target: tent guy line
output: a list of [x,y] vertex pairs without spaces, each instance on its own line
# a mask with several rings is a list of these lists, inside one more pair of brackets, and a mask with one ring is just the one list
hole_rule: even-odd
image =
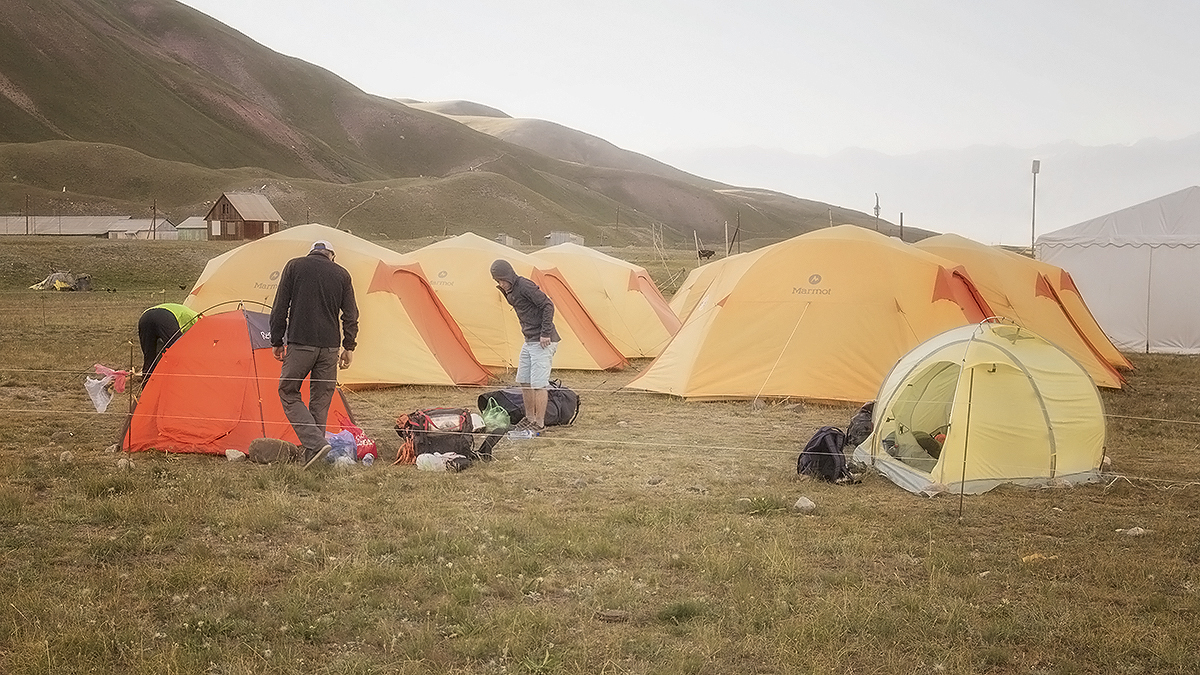
[[[608,439],[595,439],[570,436],[561,436],[556,434],[552,437],[528,439],[529,441],[562,440],[600,445],[633,446],[647,448],[680,448],[695,450],[768,453],[792,457],[798,453],[798,449],[783,450],[752,447],[724,446],[710,446],[674,443],[659,443],[639,441],[628,441]],[[1145,482],[1160,490],[1177,489],[1200,486],[1200,482],[1192,481],[1175,481],[1167,479],[1133,476],[1126,474],[1104,474],[1106,478],[1112,479],[1105,487],[1111,487],[1120,480]],[[39,412],[68,415],[92,415],[96,414],[107,415],[124,415],[128,413],[90,413],[78,411],[50,410],[43,410]],[[1173,422],[1177,421],[1153,418],[1131,418],[1127,416],[1114,416],[1132,419],[1147,419],[1152,421]],[[0,408],[0,412],[33,412],[26,409],[16,409]],[[365,430],[380,429],[368,426],[360,428]],[[1200,425],[1200,422],[1182,422]],[[381,429],[390,431],[391,427]]]

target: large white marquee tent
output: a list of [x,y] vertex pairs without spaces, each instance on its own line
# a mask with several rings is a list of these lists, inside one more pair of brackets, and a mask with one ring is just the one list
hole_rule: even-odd
[[1200,353],[1200,266],[1200,187],[1195,186],[1036,238],[1036,258],[1067,270],[1088,302],[1094,316],[1115,346],[1124,351],[1187,354]]

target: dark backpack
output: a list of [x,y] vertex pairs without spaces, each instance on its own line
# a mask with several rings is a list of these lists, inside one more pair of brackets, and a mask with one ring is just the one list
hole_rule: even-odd
[[872,419],[874,403],[873,401],[865,404],[854,414],[848,425],[846,432],[846,445],[850,447],[855,448],[867,439],[870,435],[873,429],[873,423]]
[[807,443],[797,460],[797,474],[805,474],[821,480],[836,482],[849,476],[846,465],[846,460],[843,450],[846,440],[844,432],[836,427],[826,426],[820,428]]
[[[567,425],[573,423],[579,414],[580,406],[580,398],[576,392],[563,386],[559,380],[551,380],[548,392],[547,410],[544,422],[546,426]],[[520,388],[510,388],[483,393],[477,399],[478,408],[481,412],[487,408],[490,400],[495,400],[497,404],[504,408],[509,416],[511,424],[515,425],[525,417],[523,398]]]
[[397,453],[396,463],[403,464],[415,463],[415,456],[428,453],[455,453],[468,457],[472,456],[473,440],[471,414],[469,410],[457,408],[430,408],[416,411],[399,417],[394,428],[403,442]]

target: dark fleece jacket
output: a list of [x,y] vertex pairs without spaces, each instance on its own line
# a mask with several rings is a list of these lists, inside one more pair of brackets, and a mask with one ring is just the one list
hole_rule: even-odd
[[514,308],[524,337],[527,342],[539,341],[541,337],[549,337],[552,342],[557,342],[561,339],[554,325],[554,305],[548,296],[531,280],[517,275],[510,262],[499,258],[491,264],[491,276],[498,281],[507,281],[510,285],[510,290],[505,292],[503,288],[498,286],[509,304]]
[[355,350],[358,327],[358,313],[350,273],[317,251],[305,256],[293,259],[286,264],[281,275],[270,317],[271,341],[274,347],[286,343],[318,347],[342,347],[349,352]]

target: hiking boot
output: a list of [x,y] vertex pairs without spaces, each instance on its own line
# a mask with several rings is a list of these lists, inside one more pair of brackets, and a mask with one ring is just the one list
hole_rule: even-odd
[[304,469],[307,469],[316,463],[326,458],[332,448],[327,444],[318,450],[313,450],[305,449],[305,455],[306,461],[304,465]]

